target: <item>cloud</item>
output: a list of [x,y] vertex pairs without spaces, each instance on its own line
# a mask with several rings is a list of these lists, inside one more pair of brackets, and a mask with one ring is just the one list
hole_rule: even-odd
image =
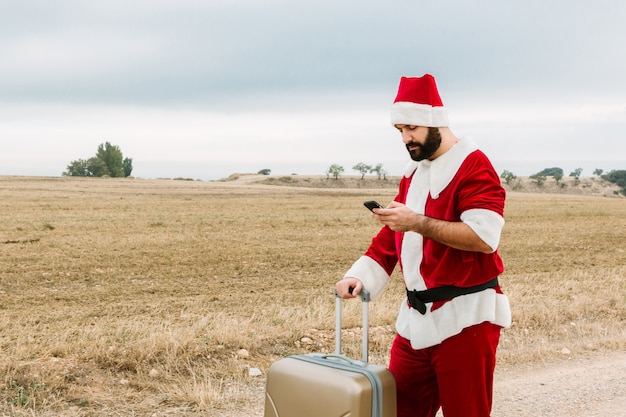
[[529,1],[513,5],[491,0],[478,5],[460,1],[441,3],[421,3],[405,0],[385,2],[337,1],[167,1],[108,2],[63,0],[58,2],[26,1],[8,6],[0,18],[0,52],[8,58],[0,70],[0,88],[12,99],[136,102],[175,101],[216,102],[216,97],[287,91],[392,90],[399,76],[432,72],[449,88],[502,90],[535,88],[551,91],[569,88],[624,92],[620,74],[626,70],[625,53],[612,45],[625,34],[618,16],[623,16],[626,6],[618,2],[586,3]]
[[3,76],[14,81],[13,87],[17,89],[32,88],[45,88],[49,86],[100,82],[109,83],[111,78],[118,77],[131,69],[139,67],[147,68],[146,64],[154,61],[163,52],[155,40],[124,34],[112,33],[78,32],[57,33],[53,36],[42,34],[24,36],[7,41],[0,47],[0,53],[4,58],[4,64],[1,71]]
[[434,73],[457,132],[471,135],[497,160],[605,159],[625,152],[620,134],[624,129],[626,51],[615,46],[626,37],[625,2],[603,0],[598,2],[530,0],[514,3],[491,0],[478,3],[458,0],[445,2],[328,0],[307,1],[269,0],[62,0],[5,2],[0,20],[0,139],[12,146],[3,148],[0,164],[5,173],[43,173],[57,176],[71,160],[92,156],[98,144],[108,140],[135,158],[138,176],[221,176],[242,165],[261,168],[281,167],[287,172],[320,171],[326,163],[384,163],[402,168],[406,153],[388,125],[388,114],[400,76]]

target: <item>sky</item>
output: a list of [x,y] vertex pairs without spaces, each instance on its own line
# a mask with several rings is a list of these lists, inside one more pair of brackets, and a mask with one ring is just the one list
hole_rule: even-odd
[[626,49],[622,44],[626,38],[626,3],[621,0],[526,0],[522,1],[320,0],[0,0],[0,175],[60,176],[72,161],[94,157],[99,145],[108,141],[133,160],[133,176],[143,178],[189,178],[212,181],[237,173],[255,173],[264,168],[278,175],[324,175],[332,163],[344,166],[346,175],[359,175],[351,168],[358,163],[381,164],[389,175],[401,175],[409,157],[397,131],[390,125],[389,114],[400,77],[433,74],[450,117],[450,129],[458,136],[471,136],[492,161],[499,174],[505,169],[523,177],[549,167],[562,167],[566,175],[580,167],[586,177],[596,170],[626,169]]

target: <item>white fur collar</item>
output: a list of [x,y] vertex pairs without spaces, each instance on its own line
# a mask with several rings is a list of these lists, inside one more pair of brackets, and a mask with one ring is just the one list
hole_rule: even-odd
[[476,144],[469,136],[460,139],[458,143],[445,153],[439,157],[432,161],[428,160],[418,161],[420,162],[412,161],[407,165],[404,176],[408,178],[420,167],[429,171],[429,185],[431,197],[436,199],[452,180],[456,174],[461,165],[468,155],[478,149]]

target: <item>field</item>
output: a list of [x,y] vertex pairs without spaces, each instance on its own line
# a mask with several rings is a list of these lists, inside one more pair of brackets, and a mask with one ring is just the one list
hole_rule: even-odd
[[[286,355],[311,351],[331,351],[334,347],[334,284],[365,249],[378,229],[361,202],[367,198],[386,203],[395,195],[395,188],[307,188],[251,183],[244,181],[215,182],[163,180],[0,177],[0,416],[231,416],[238,410],[261,410],[265,371],[272,362]],[[626,349],[626,198],[509,192],[500,251],[508,268],[500,280],[513,305],[513,327],[504,331],[499,350],[499,364],[510,367]],[[371,307],[371,361],[386,364],[397,308],[404,290],[398,272],[388,290]],[[359,302],[346,302],[345,353],[359,357]]]

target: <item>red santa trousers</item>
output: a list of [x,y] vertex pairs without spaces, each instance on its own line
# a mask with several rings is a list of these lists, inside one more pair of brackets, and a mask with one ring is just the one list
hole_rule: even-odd
[[487,322],[465,328],[461,333],[445,340],[441,344],[418,350],[413,349],[407,339],[397,335],[391,348],[389,369],[395,377],[397,388],[397,417],[434,417],[441,406],[444,417],[488,417],[491,413],[493,380],[496,358],[496,350],[500,336],[501,327]]

